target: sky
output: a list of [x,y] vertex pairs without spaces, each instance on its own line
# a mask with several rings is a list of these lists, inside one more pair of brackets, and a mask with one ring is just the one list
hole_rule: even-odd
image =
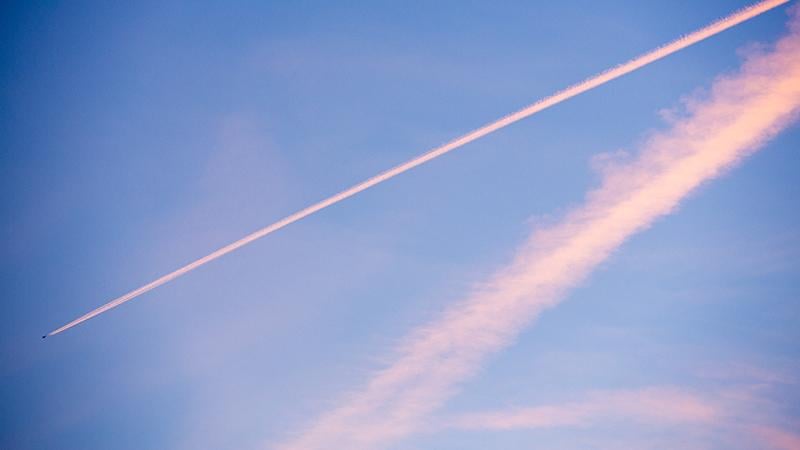
[[[419,387],[452,359],[433,359],[387,403],[336,429],[322,425],[371,391],[365,388],[415,348],[413,337],[438,332],[468,299],[499,280],[543,233],[561,230],[601,200],[641,187],[625,169],[640,156],[682,151],[716,130],[707,119],[695,134],[675,132],[720,102],[751,122],[767,114],[719,80],[735,79],[743,59],[756,60],[787,32],[788,8],[784,6],[474,143],[286,228],[68,332],[42,341],[39,336],[118,296],[292,212],[553,92],[680,36],[747,5],[743,0],[576,2],[160,2],[114,5],[97,2],[4,2],[0,16],[0,213],[2,255],[0,270],[0,449],[199,449],[324,448],[336,440],[365,448],[414,449],[648,448],[729,449],[800,449],[800,330],[800,239],[797,210],[800,129],[789,121],[727,168],[614,247],[492,351],[486,351],[458,382],[435,384],[436,396]],[[400,428],[399,406],[419,393],[441,399]],[[645,171],[642,184],[662,173]]]

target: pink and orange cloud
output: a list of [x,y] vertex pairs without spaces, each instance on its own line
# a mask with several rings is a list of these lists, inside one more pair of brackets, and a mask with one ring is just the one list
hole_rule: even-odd
[[[674,120],[669,129],[649,137],[633,162],[608,169],[600,186],[587,195],[585,202],[552,227],[535,230],[517,252],[513,261],[434,321],[413,331],[399,346],[393,363],[373,376],[362,389],[343,397],[341,404],[317,420],[310,427],[279,447],[285,450],[307,450],[327,448],[369,449],[382,447],[422,429],[432,413],[458,391],[459,385],[476,373],[488,356],[505,348],[547,308],[557,305],[571,288],[575,287],[632,235],[651,226],[658,219],[674,211],[689,194],[743,160],[796,120],[800,104],[800,27],[796,18],[789,34],[764,53],[749,56],[737,73],[717,78],[707,95],[692,100],[684,116]],[[678,408],[679,413],[708,414],[696,405]],[[566,421],[580,419],[581,411],[573,411],[560,418]]]

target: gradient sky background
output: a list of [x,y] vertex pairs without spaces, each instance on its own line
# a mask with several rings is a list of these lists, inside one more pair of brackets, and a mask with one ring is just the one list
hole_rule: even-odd
[[[594,155],[635,147],[648,132],[666,127],[660,113],[739,65],[742,50],[785,34],[785,6],[491,136],[279,232],[62,335],[42,341],[40,336],[98,305],[295,210],[554,91],[700,27],[748,3],[740,0],[575,1],[566,3],[517,1],[365,2],[159,2],[118,5],[96,2],[4,2],[0,16],[0,275],[0,449],[253,449],[285,440],[364,383],[405,333],[430,319],[509,259],[535,223],[549,223],[580,202],[599,177],[590,164]],[[741,427],[800,430],[800,291],[799,128],[794,126],[733,171],[699,190],[675,213],[633,238],[559,306],[546,312],[511,349],[498,355],[441,412],[441,416],[577,401],[594,392],[669,387],[703,397],[737,399],[736,424],[643,423],[626,419],[542,430],[484,431],[446,430],[415,435],[392,449],[765,448]]]

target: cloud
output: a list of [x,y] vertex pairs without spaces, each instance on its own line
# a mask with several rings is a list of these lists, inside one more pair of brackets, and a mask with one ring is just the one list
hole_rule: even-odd
[[512,262],[433,322],[412,332],[399,346],[392,364],[375,374],[362,389],[344,397],[341,404],[317,420],[310,427],[280,447],[286,450],[306,450],[328,448],[366,449],[383,447],[420,429],[426,418],[458,390],[459,385],[477,372],[490,355],[510,345],[523,328],[531,324],[543,310],[560,302],[565,294],[608,257],[630,236],[651,226],[655,220],[674,211],[687,195],[750,155],[796,119],[800,101],[800,34],[795,24],[790,33],[767,52],[750,55],[738,73],[718,78],[705,96],[688,103],[686,113],[674,119],[669,130],[650,136],[630,163],[606,169],[600,187],[588,193],[585,202],[552,227],[536,230],[517,252]]
[[604,391],[591,394],[586,400],[564,404],[479,413],[462,414],[446,421],[443,427],[470,430],[499,430],[564,427],[571,426],[588,426],[594,423],[615,419],[656,424],[667,423],[705,423],[714,420],[719,414],[715,405],[696,395],[680,389],[668,387],[652,387],[635,390]]
[[[647,441],[651,442],[658,433],[651,433],[654,429],[666,427],[682,437],[681,448],[700,442],[724,444],[729,448],[773,448],[779,450],[800,450],[800,436],[790,430],[798,425],[786,419],[785,406],[769,399],[781,385],[760,381],[755,384],[743,382],[721,388],[705,389],[702,392],[674,387],[651,387],[628,390],[610,390],[591,393],[583,400],[536,407],[520,407],[484,412],[463,413],[441,420],[428,430],[435,433],[449,430],[480,431],[544,430],[556,428],[587,429],[611,423],[624,424],[617,434],[636,429],[640,425],[648,426]],[[662,443],[664,447],[676,447],[675,436],[668,436]],[[627,447],[643,448],[642,442]],[[605,443],[593,442],[605,448]],[[580,435],[585,439],[586,433]]]
[[752,432],[760,437],[765,444],[770,448],[778,450],[800,450],[800,435],[795,434],[784,430],[767,426],[757,426],[752,428]]

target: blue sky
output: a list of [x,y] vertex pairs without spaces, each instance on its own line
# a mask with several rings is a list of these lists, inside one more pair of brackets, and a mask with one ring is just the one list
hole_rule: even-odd
[[[430,320],[509,259],[534,224],[557,220],[599,182],[590,162],[596,154],[636,148],[650,131],[666,128],[661,112],[739,66],[741,54],[758,42],[772,42],[785,33],[786,7],[776,10],[475,143],[277,233],[65,334],[42,341],[39,336],[104,302],[327,195],[603,69],[626,60],[746,5],[745,1],[680,1],[526,2],[244,2],[232,4],[165,2],[119,6],[96,3],[4,4],[0,31],[0,182],[2,186],[2,326],[0,330],[0,447],[21,449],[266,448],[303,429],[386,363],[387,351],[415,327]],[[800,131],[791,127],[739,167],[696,192],[676,212],[630,240],[559,305],[545,313],[507,350],[494,356],[441,411],[443,415],[572,401],[594,391],[671,386],[702,394],[757,389],[764,421],[791,430],[798,422],[798,309],[800,245],[797,208]],[[393,444],[396,449],[640,447],[641,441],[690,448],[674,438],[674,425],[605,424],[547,430],[477,431],[449,430],[418,434]],[[720,432],[694,431],[707,448],[731,448]]]

